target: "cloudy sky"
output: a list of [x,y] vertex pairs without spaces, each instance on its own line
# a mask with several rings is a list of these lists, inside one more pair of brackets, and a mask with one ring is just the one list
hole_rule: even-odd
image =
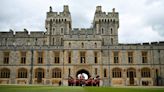
[[45,31],[44,24],[45,19],[46,17],[46,13],[49,9],[49,5],[53,7],[53,11],[61,12],[63,9],[63,5],[69,5],[73,23],[72,22],[73,28],[89,28],[93,19],[96,6],[101,5],[102,6],[102,10],[107,12],[112,11],[112,8],[116,8],[116,11],[119,12],[120,21],[119,36],[119,42],[124,43],[134,43],[143,42],[160,41],[164,41],[164,11],[163,13],[164,7],[164,0],[0,0],[0,31],[7,31],[10,29],[17,30],[15,31],[20,31],[24,29],[25,28],[31,31]]

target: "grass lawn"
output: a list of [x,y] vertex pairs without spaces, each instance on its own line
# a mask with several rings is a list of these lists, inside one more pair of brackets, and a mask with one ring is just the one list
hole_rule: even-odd
[[116,87],[118,88],[112,87],[61,87],[45,86],[25,86],[9,85],[0,85],[0,92],[164,92],[164,88],[143,88],[145,87],[141,88],[120,88]]

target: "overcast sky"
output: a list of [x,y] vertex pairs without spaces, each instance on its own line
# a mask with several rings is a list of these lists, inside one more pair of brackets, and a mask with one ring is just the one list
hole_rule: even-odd
[[101,5],[103,11],[110,12],[112,11],[112,8],[116,8],[116,11],[119,12],[120,23],[119,34],[119,42],[122,43],[132,43],[145,42],[160,41],[164,41],[164,0],[0,0],[0,31],[7,31],[10,29],[17,30],[15,31],[20,31],[24,29],[25,28],[31,31],[45,31],[45,23],[46,13],[49,9],[49,6],[52,6],[54,11],[60,12],[63,11],[63,5],[69,5],[70,13],[71,11],[73,29],[74,28],[89,28],[91,25],[94,15],[95,9],[97,5]]

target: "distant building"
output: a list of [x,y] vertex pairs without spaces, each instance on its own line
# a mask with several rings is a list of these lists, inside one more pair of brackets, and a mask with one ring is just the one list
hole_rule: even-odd
[[81,28],[82,29],[76,28],[72,29],[72,25],[71,14],[69,10],[68,6],[64,6],[63,12],[58,13],[53,11],[51,6],[49,12],[47,12],[47,17],[45,23],[46,32],[31,32],[29,33],[25,28],[23,32],[18,32],[14,33],[11,29],[9,32],[0,32],[0,84],[35,84],[58,85],[60,81],[63,85],[68,85],[68,76],[75,78],[80,74],[84,73],[92,77],[100,76],[100,86],[110,86],[119,85],[123,86],[134,85],[164,85],[164,42],[156,42],[137,44],[120,44],[118,41],[119,15],[114,9],[110,12],[102,12],[101,6],[97,6],[94,17],[92,28],[85,29]]

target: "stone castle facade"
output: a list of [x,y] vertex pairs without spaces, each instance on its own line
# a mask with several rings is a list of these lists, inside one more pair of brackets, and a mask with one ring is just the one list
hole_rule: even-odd
[[164,85],[164,42],[159,42],[128,44],[120,44],[118,41],[119,15],[120,14],[113,9],[112,12],[102,12],[101,6],[97,6],[95,13],[92,27],[87,29],[81,28],[82,29],[76,28],[72,29],[72,25],[71,14],[67,5],[65,5],[63,11],[59,13],[53,11],[51,6],[46,18],[45,23],[46,32],[31,32],[29,33],[25,28],[23,32],[18,32],[14,33],[11,29],[9,32],[0,32],[0,84],[34,84],[57,85],[61,80],[63,85],[68,85],[68,76],[75,78],[81,73],[85,73],[89,76],[94,77],[98,75],[100,76],[100,85],[105,86],[113,86],[118,85],[122,86],[135,85]]

